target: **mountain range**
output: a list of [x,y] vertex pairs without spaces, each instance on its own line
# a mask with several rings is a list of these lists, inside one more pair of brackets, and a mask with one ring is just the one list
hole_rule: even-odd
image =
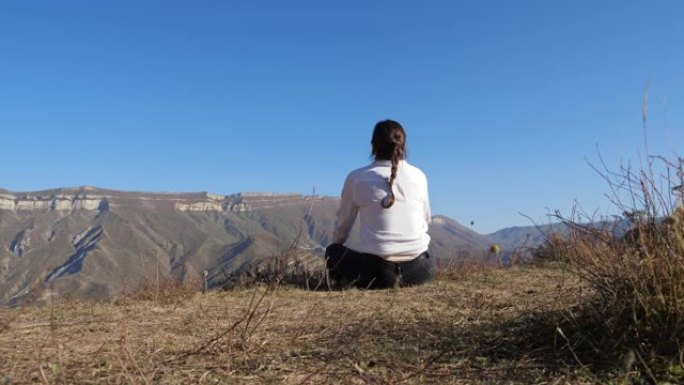
[[[298,257],[307,263],[322,264],[324,249],[331,241],[339,198],[293,194],[251,193],[220,195],[205,193],[159,193],[115,191],[91,187],[78,187],[29,192],[12,192],[0,189],[0,305],[9,306],[46,301],[52,296],[100,300],[111,298],[155,276],[171,277],[180,281],[201,279],[206,274],[209,286],[218,286],[226,276],[237,274],[267,263],[296,242]],[[486,255],[492,244],[499,243],[509,252],[525,237],[528,246],[540,241],[536,233],[532,243],[526,234],[535,234],[534,227],[509,229],[486,235],[479,234],[446,216],[434,216],[430,228],[432,240],[430,252],[440,259],[457,258],[467,254]],[[358,225],[349,240],[351,248],[358,240]]]

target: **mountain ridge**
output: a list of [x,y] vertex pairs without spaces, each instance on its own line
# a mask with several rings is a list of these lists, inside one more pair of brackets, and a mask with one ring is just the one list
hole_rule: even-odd
[[[59,188],[30,192],[0,191],[0,304],[13,305],[24,303],[44,302],[53,295],[87,299],[104,299],[111,298],[158,274],[183,281],[200,280],[207,271],[210,286],[219,286],[225,277],[268,264],[300,235],[297,256],[304,263],[322,267],[324,249],[331,241],[339,198],[288,193],[261,193],[245,192],[227,195],[207,193],[177,193],[135,192],[103,189],[90,186],[72,188]],[[493,242],[487,236],[476,233],[450,218],[437,215],[430,227],[431,242],[430,253],[441,259],[457,258],[468,253],[483,255]],[[359,242],[358,226],[354,227],[348,243],[352,247]]]

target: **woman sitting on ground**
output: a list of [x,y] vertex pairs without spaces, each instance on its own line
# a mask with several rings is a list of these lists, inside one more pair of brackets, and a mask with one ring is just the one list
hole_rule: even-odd
[[[327,265],[331,278],[337,282],[348,282],[360,288],[382,288],[415,285],[431,280],[433,273],[433,261],[427,253],[430,237],[427,232],[431,216],[428,195],[427,180],[423,172],[406,161],[406,134],[400,123],[386,119],[376,124],[371,141],[374,162],[368,166],[352,171],[346,178],[342,192],[332,244],[326,249]],[[358,214],[360,218],[360,244],[355,251],[344,246]]]

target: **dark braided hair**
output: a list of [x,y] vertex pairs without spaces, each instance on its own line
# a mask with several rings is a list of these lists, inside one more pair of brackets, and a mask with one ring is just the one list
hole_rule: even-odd
[[371,141],[372,147],[372,154],[376,160],[391,160],[391,174],[388,180],[388,196],[382,200],[381,204],[383,208],[389,208],[395,203],[395,196],[392,187],[397,174],[397,169],[399,161],[406,158],[406,134],[403,128],[398,122],[391,120],[386,120],[376,123]]

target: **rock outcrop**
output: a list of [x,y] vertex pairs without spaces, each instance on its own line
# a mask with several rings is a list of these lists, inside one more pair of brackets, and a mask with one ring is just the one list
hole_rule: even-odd
[[95,211],[103,210],[113,207],[136,205],[143,205],[147,207],[171,207],[180,211],[196,211],[237,212],[299,204],[323,199],[319,197],[304,196],[297,194],[252,193],[241,193],[230,195],[218,195],[205,192],[199,193],[148,193],[113,191],[84,186],[76,188],[67,188],[34,192],[15,193],[4,191],[0,194],[0,210],[22,212],[72,211],[76,210]]

